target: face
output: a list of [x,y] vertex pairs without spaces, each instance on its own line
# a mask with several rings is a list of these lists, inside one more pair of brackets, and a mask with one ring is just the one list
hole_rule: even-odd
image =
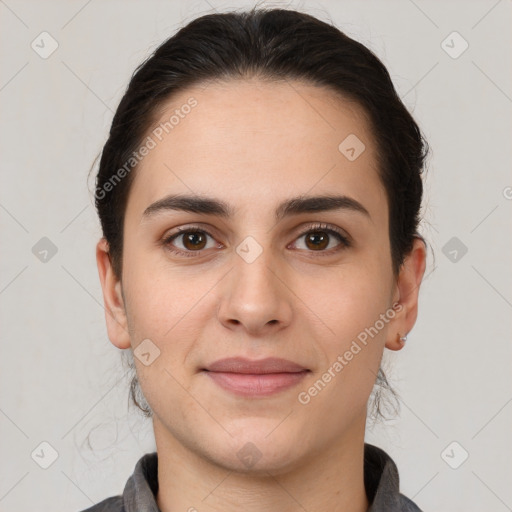
[[[142,390],[154,413],[156,442],[177,442],[188,451],[224,467],[246,472],[251,468],[243,454],[260,460],[253,470],[285,471],[364,433],[367,401],[375,381],[384,347],[396,350],[395,339],[409,331],[415,319],[415,292],[407,294],[411,306],[393,306],[401,297],[401,288],[393,276],[388,231],[388,207],[385,192],[377,174],[377,150],[362,110],[354,103],[334,96],[326,89],[296,82],[266,83],[254,79],[190,88],[171,99],[159,122],[166,123],[177,108],[181,113],[169,127],[147,133],[156,142],[137,168],[125,212],[122,282],[116,281],[111,269],[98,258],[105,298],[117,321],[106,315],[110,340],[121,349],[130,347],[143,358],[134,357]],[[278,366],[267,376],[214,371],[216,361],[235,357],[260,361],[269,357],[284,359],[299,366],[292,370]],[[403,277],[402,283],[418,284],[418,270]],[[176,201],[177,196],[192,196],[193,202]]]

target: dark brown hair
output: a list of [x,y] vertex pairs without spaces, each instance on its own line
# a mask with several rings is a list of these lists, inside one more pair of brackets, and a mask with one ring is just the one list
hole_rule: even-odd
[[[378,148],[380,178],[386,191],[389,214],[389,233],[393,271],[397,275],[405,257],[412,248],[415,237],[423,239],[417,232],[423,191],[421,175],[428,148],[418,126],[398,96],[386,67],[367,47],[347,36],[337,28],[310,15],[292,10],[255,7],[250,11],[209,14],[193,20],[157,48],[151,56],[136,69],[114,116],[108,139],[103,149],[96,180],[95,200],[104,236],[109,244],[109,252],[114,270],[120,279],[122,274],[123,225],[126,205],[136,166],[135,154],[172,95],[191,86],[214,80],[242,79],[254,76],[263,80],[296,80],[325,87],[359,104],[370,120],[370,126]],[[132,399],[139,406],[138,382],[135,375],[131,388]],[[380,369],[376,384],[389,388],[384,372]],[[143,409],[149,417],[151,413],[144,405]]]

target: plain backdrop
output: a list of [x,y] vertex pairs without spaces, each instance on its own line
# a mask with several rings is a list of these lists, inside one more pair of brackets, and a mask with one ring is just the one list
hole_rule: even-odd
[[[1,69],[0,81],[1,149],[0,225],[1,229],[0,290],[1,339],[0,378],[0,511],[81,510],[109,496],[120,493],[138,458],[155,448],[151,424],[128,405],[129,385],[119,351],[107,339],[94,245],[101,235],[87,174],[106,139],[112,116],[136,66],[178,29],[199,15],[250,6],[253,2],[193,1],[0,1],[0,5]],[[432,248],[421,293],[419,317],[404,349],[394,354],[385,349],[391,383],[401,395],[401,416],[367,432],[367,441],[384,448],[399,466],[401,490],[426,511],[504,511],[512,509],[511,462],[512,451],[511,242],[512,177],[511,172],[512,50],[511,1],[319,1],[263,3],[300,9],[332,23],[375,51],[389,69],[400,96],[416,118],[433,149],[425,179],[424,220],[420,229]]]

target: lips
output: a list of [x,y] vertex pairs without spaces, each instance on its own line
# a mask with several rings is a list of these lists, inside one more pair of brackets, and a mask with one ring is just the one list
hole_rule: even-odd
[[208,371],[250,374],[288,373],[301,372],[299,371],[308,370],[304,367],[289,360],[277,358],[268,358],[260,360],[252,360],[240,357],[217,360],[204,369]]
[[294,362],[285,359],[275,358],[268,358],[260,360],[252,360],[240,357],[218,360],[201,370],[215,383],[225,390],[240,396],[251,397],[268,396],[282,391],[298,384],[310,370]]

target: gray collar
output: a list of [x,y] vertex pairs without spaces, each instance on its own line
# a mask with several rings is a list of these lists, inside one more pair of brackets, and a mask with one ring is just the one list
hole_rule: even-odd
[[[415,503],[399,492],[399,477],[396,464],[385,451],[373,445],[365,443],[364,448],[364,481],[366,492],[370,506],[367,512],[422,512]],[[158,460],[157,451],[143,455],[136,464],[133,474],[129,478],[125,486],[122,496],[111,497],[81,512],[161,512],[156,503],[156,497],[158,490]]]

